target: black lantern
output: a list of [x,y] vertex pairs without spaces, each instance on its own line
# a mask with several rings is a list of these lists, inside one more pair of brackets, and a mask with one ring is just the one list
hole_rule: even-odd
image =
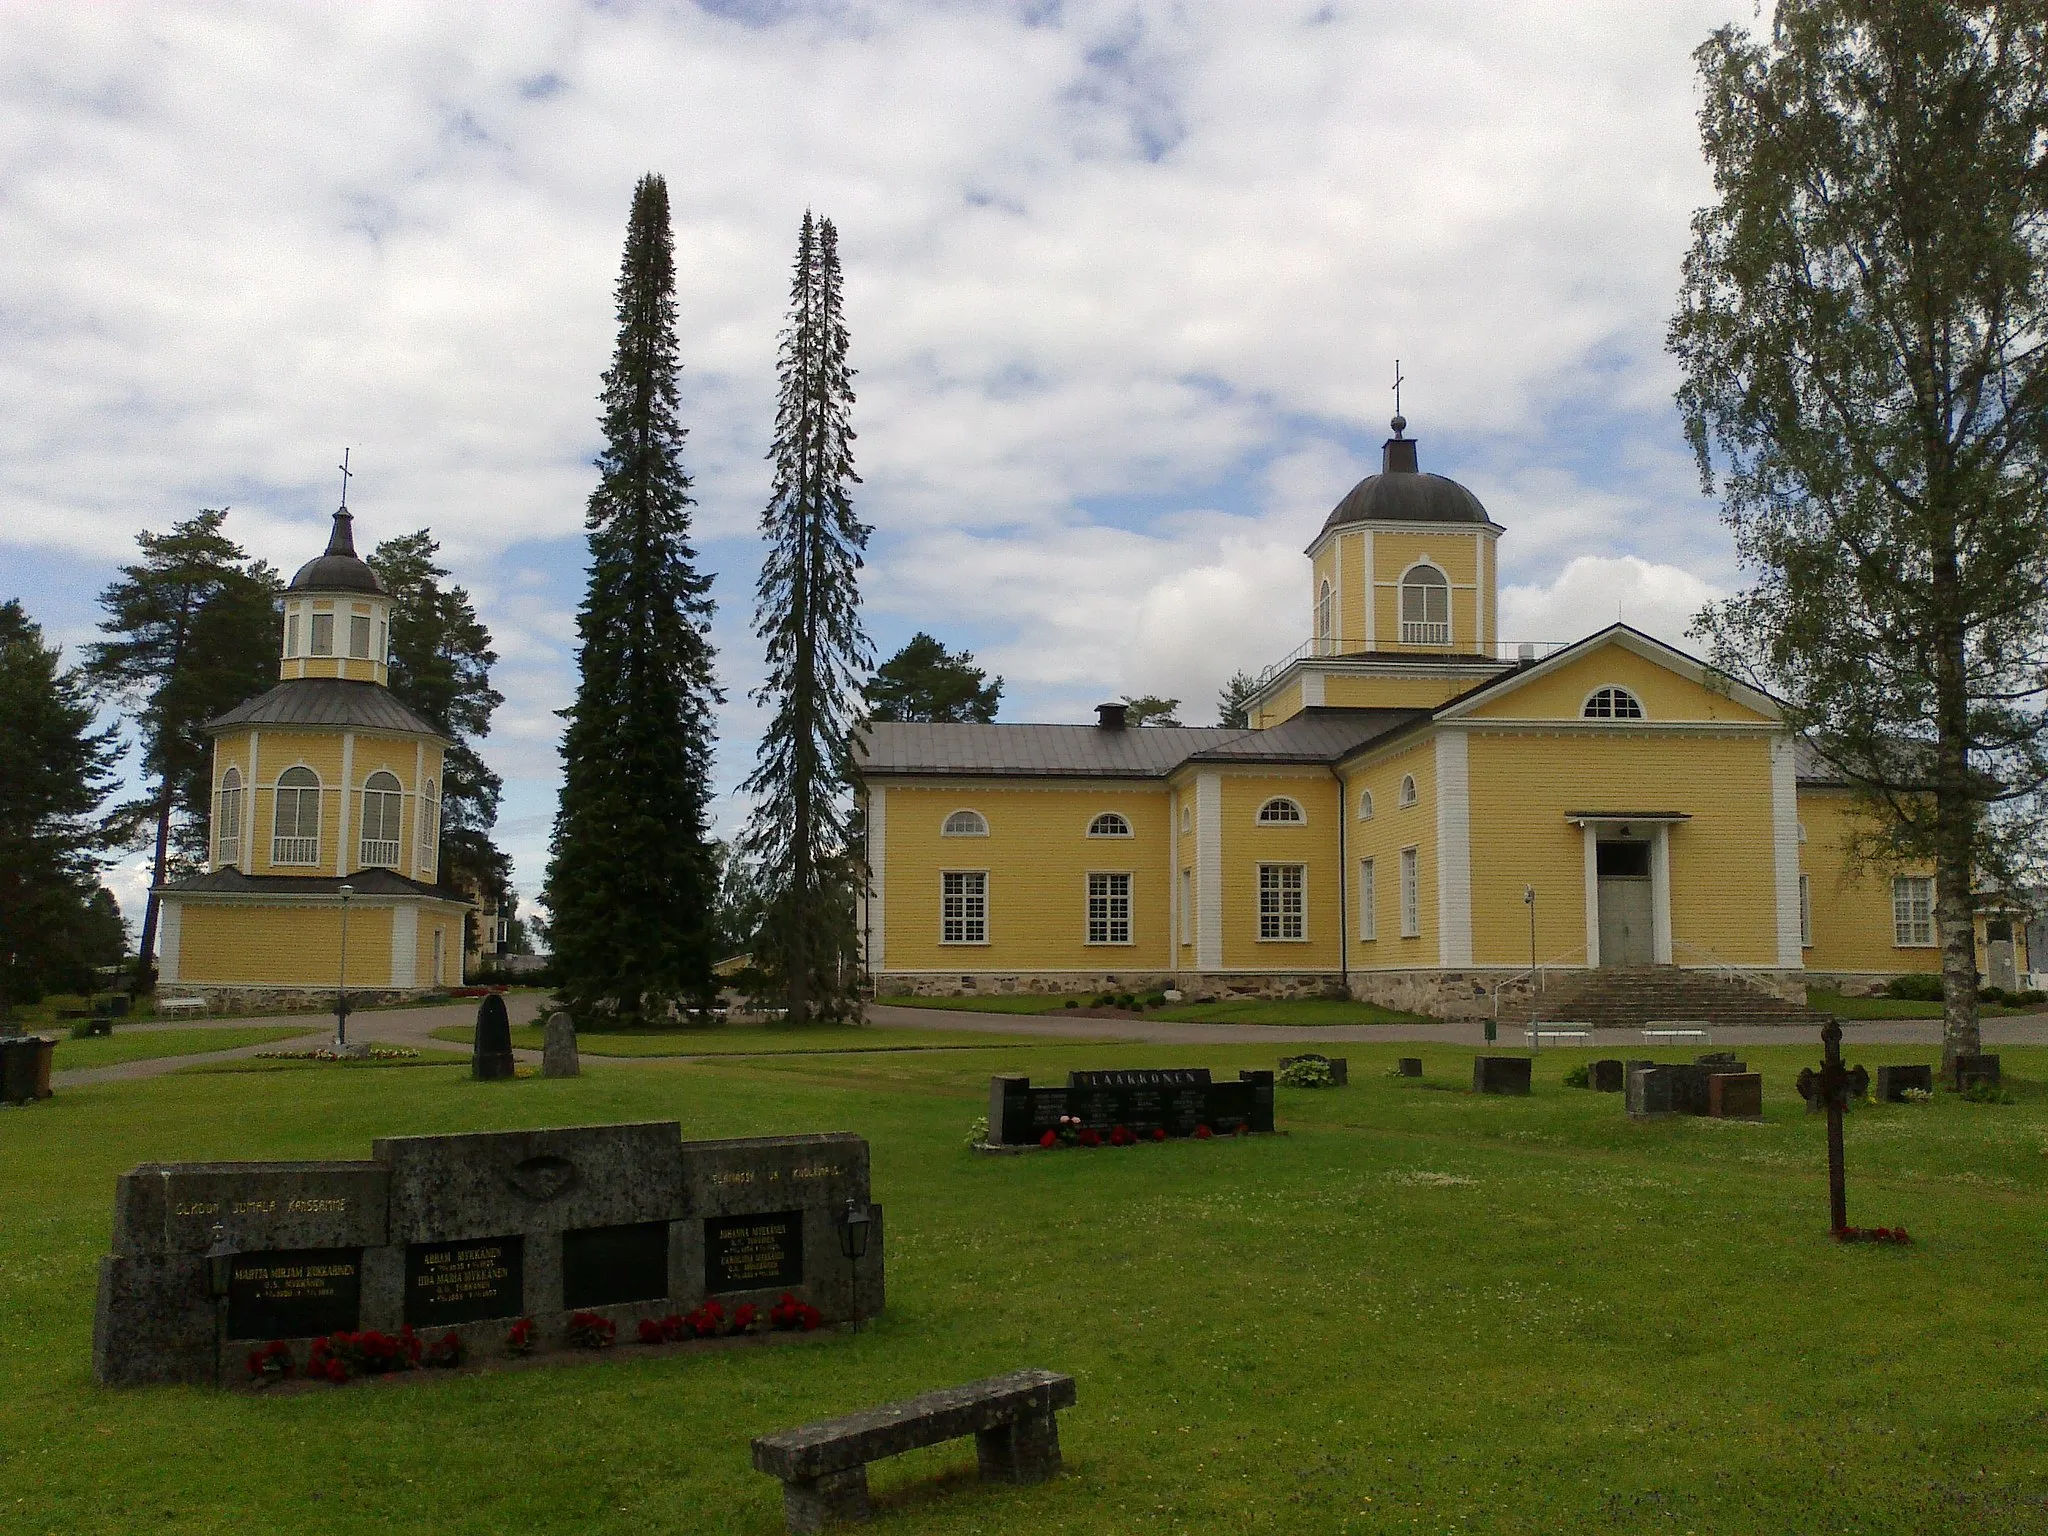
[[209,1294],[216,1299],[226,1296],[230,1288],[233,1250],[224,1225],[215,1224],[212,1229],[212,1242],[206,1256],[209,1287]]
[[842,1252],[851,1264],[864,1257],[868,1243],[872,1218],[867,1208],[854,1200],[848,1199],[840,1237]]

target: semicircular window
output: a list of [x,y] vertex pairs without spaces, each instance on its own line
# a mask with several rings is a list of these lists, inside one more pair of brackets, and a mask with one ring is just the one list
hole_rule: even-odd
[[1640,701],[1627,689],[1610,686],[1596,690],[1586,701],[1582,711],[1583,717],[1589,719],[1641,719],[1645,716]]
[[1262,804],[1257,815],[1257,822],[1261,824],[1301,824],[1306,819],[1298,803],[1288,797],[1275,797]]
[[988,823],[981,813],[971,810],[957,810],[947,816],[942,827],[942,836],[987,836],[989,832]]
[[1110,837],[1127,838],[1133,835],[1130,824],[1123,815],[1113,812],[1104,812],[1094,817],[1088,828],[1088,835],[1092,837]]

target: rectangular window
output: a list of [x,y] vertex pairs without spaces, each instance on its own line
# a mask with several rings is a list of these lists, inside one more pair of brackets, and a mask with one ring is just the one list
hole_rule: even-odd
[[1360,860],[1359,873],[1359,910],[1358,931],[1361,942],[1376,940],[1376,867],[1374,858]]
[[388,663],[388,627],[386,622],[380,620],[377,626],[377,639],[373,659],[381,664]]
[[1902,877],[1893,880],[1895,945],[1903,947],[1930,946],[1934,943],[1932,911],[1933,905],[1933,881],[1929,877]]
[[1261,864],[1258,868],[1259,910],[1259,940],[1264,941],[1297,941],[1305,938],[1305,866],[1297,864]]
[[1420,937],[1420,914],[1418,848],[1411,847],[1400,851],[1400,866],[1401,933],[1404,938]]
[[1122,945],[1131,943],[1131,876],[1127,873],[1090,873],[1087,878],[1087,943],[1092,944],[1109,944]]
[[1809,947],[1813,944],[1812,933],[1809,876],[1802,873],[1799,877],[1799,908],[1800,940],[1802,947]]
[[292,614],[287,617],[285,631],[285,655],[289,658],[299,655],[298,644],[298,615]]
[[983,870],[942,873],[942,942],[949,944],[985,944],[987,940],[987,875]]
[[370,654],[371,622],[367,615],[355,615],[350,617],[349,642],[349,653],[352,658],[368,659]]
[[331,656],[334,652],[334,615],[330,613],[313,613],[310,620],[310,653],[314,656]]
[[1192,943],[1193,905],[1193,895],[1191,870],[1183,869],[1180,875],[1179,941],[1183,946]]

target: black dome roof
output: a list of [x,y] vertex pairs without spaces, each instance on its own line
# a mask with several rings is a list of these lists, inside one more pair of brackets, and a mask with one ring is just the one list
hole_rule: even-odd
[[1336,505],[1323,526],[1325,532],[1341,525],[1377,521],[1478,524],[1491,525],[1491,520],[1479,498],[1461,484],[1444,476],[1419,472],[1415,440],[1401,436],[1406,421],[1397,416],[1393,423],[1395,436],[1383,445],[1383,472],[1363,479]]
[[355,554],[352,535],[352,516],[344,505],[334,515],[330,541],[324,553],[302,566],[289,584],[290,591],[348,591],[384,595],[386,590],[372,569]]

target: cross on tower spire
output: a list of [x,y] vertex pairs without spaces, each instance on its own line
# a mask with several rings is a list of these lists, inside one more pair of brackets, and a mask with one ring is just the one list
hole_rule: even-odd
[[1401,389],[1405,379],[1401,369],[1400,361],[1397,357],[1392,388],[1395,398],[1395,412],[1391,425],[1397,439],[1401,437],[1406,425],[1401,406]]
[[347,503],[348,483],[353,474],[349,468],[349,460],[350,450],[345,446],[343,462],[339,469],[342,476],[341,509],[346,511]]

